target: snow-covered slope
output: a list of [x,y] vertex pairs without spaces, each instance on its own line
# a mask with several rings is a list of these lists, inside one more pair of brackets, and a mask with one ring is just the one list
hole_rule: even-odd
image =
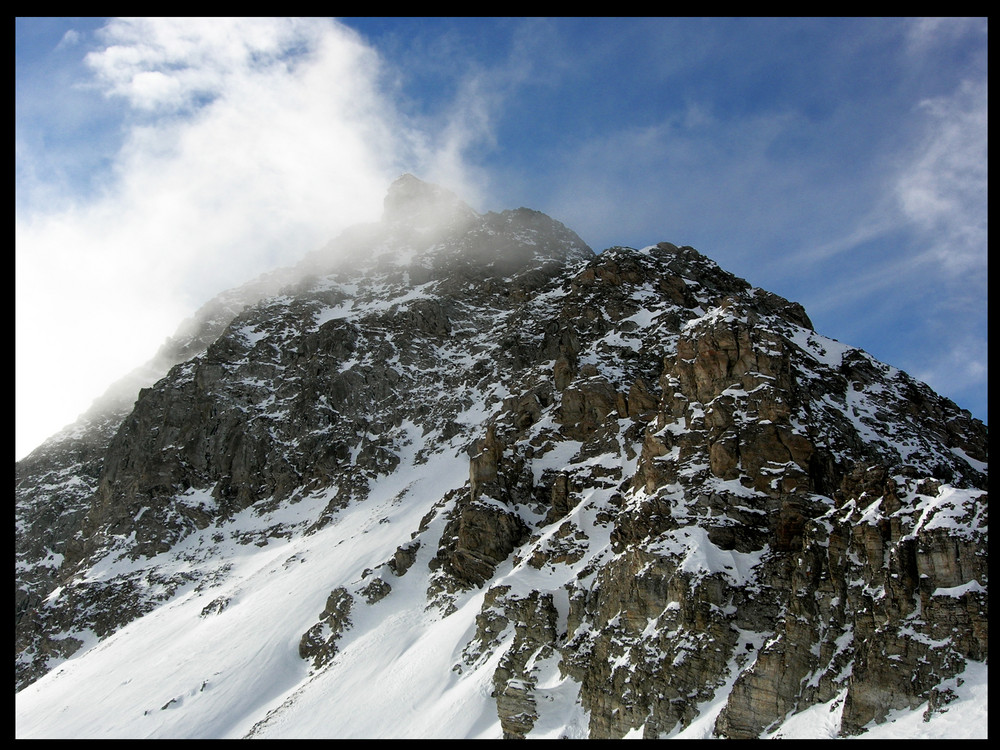
[[[271,539],[263,546],[241,543],[247,534],[279,524],[291,529],[306,529],[323,511],[326,499],[320,495],[260,516],[250,508],[224,524],[193,534],[171,551],[144,563],[163,571],[197,572],[199,581],[149,614],[80,653],[16,695],[17,737],[227,738],[382,737],[500,737],[501,730],[492,693],[492,673],[503,651],[497,649],[478,669],[458,671],[485,594],[479,589],[465,593],[450,616],[426,607],[426,578],[388,576],[393,593],[373,606],[361,606],[340,643],[341,652],[326,669],[313,673],[298,655],[299,638],[322,609],[333,583],[360,584],[363,572],[387,559],[435,502],[444,477],[461,482],[468,470],[465,459],[447,455],[414,467],[411,455],[402,462],[407,480],[380,486],[368,501],[345,508],[334,522],[314,534]],[[883,738],[986,737],[988,693],[986,666],[969,662],[954,702],[925,721],[926,706],[892,714],[886,724],[871,727],[862,737]],[[550,660],[538,670],[546,693],[531,737],[586,737],[588,718],[578,700],[579,689]],[[789,738],[827,738],[837,736],[843,695],[790,717],[767,736]],[[726,693],[700,706],[698,718],[671,737],[709,738]],[[497,583],[515,579],[510,562],[498,572]],[[526,584],[548,574],[533,570]],[[418,556],[414,571],[427,564]]]
[[131,411],[46,448],[18,466],[18,607],[16,725],[17,737],[835,737],[967,737],[987,734],[987,428],[907,375],[815,332],[801,307],[738,280],[689,247],[612,248],[596,256],[563,225],[528,209],[479,216],[446,191],[405,176],[390,189],[383,222],[356,228],[302,262],[281,290],[255,292],[139,398]]

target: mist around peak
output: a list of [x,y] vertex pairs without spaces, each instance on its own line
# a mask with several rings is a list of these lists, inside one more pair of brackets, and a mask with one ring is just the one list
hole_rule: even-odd
[[471,219],[477,216],[476,212],[451,191],[438,185],[423,181],[407,172],[393,182],[389,187],[383,203],[384,207],[382,222],[389,224],[403,224],[421,226],[433,226],[459,218]]
[[524,207],[480,214],[450,190],[406,173],[392,183],[386,193],[381,221],[350,226],[323,248],[307,256],[299,266],[303,274],[320,275],[335,271],[412,267],[416,278],[440,278],[472,269],[492,275],[506,276],[534,265],[554,267],[591,259],[595,253],[574,231],[544,213]]

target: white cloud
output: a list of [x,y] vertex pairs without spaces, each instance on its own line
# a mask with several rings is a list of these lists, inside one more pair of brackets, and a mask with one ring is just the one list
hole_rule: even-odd
[[988,95],[986,82],[965,81],[952,95],[923,100],[918,111],[926,119],[926,135],[897,180],[896,190],[901,210],[927,237],[933,254],[939,261],[943,270],[953,276],[986,272],[988,223],[987,214],[988,168]]
[[63,36],[57,46],[57,48],[61,48],[73,46],[79,42],[81,38],[80,32],[70,28]]
[[[16,356],[18,457],[73,419],[114,380],[145,361],[184,318],[211,296],[281,265],[292,264],[349,225],[379,217],[387,185],[402,172],[447,173],[452,185],[471,185],[463,166],[463,151],[487,125],[476,117],[445,132],[446,136],[429,135],[404,121],[382,90],[380,58],[356,33],[330,19],[168,19],[115,19],[99,32],[104,45],[85,58],[103,95],[129,104],[125,142],[100,193],[40,202],[52,185],[20,184],[16,226],[17,351]],[[30,154],[19,152],[18,174],[31,175]],[[477,102],[472,96],[463,106],[475,115]]]
[[[333,23],[315,19],[249,18],[135,18],[111,20],[98,34],[106,46],[87,55],[87,64],[94,70],[99,82],[109,94],[126,97],[135,107],[177,106],[179,92],[187,99],[200,95],[221,93],[233,82],[281,64],[284,58],[301,46],[318,48],[326,34],[338,34],[337,45],[344,44],[348,36]],[[150,92],[148,81],[153,76],[161,82],[156,89],[169,93],[162,97]]]
[[907,51],[913,55],[924,55],[933,49],[958,42],[968,35],[986,35],[986,22],[984,18],[966,17],[922,17],[908,20],[906,32]]

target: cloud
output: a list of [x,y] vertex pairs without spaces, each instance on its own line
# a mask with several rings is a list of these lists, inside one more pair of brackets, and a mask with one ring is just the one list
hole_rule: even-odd
[[479,98],[474,90],[445,118],[451,127],[432,134],[402,117],[386,93],[381,59],[357,33],[330,19],[114,19],[98,32],[100,45],[85,57],[95,89],[111,103],[125,103],[122,142],[103,178],[88,194],[75,194],[37,177],[34,153],[18,140],[18,208],[15,227],[17,311],[17,452],[19,456],[83,412],[108,384],[145,361],[194,309],[215,294],[281,265],[290,265],[327,242],[346,226],[379,217],[387,185],[401,173],[447,174],[450,185],[469,186],[476,181],[463,170],[463,154],[488,127],[488,115],[477,112]]
[[81,35],[78,31],[71,29],[66,31],[57,46],[57,49],[61,49],[67,47],[72,47],[81,41]]
[[985,275],[987,255],[988,131],[988,98],[987,85],[985,81],[964,81],[953,94],[921,100],[917,112],[925,118],[926,128],[924,137],[898,178],[896,192],[902,213],[928,238],[931,253],[940,261],[942,270],[952,276],[966,276],[970,273]]
[[986,23],[984,18],[968,17],[924,17],[907,20],[906,35],[907,50],[910,55],[922,56],[933,50],[949,45],[962,42],[963,38],[972,35],[986,35]]
[[[988,232],[987,95],[985,83],[965,81],[953,93],[922,100],[911,111],[915,136],[885,160],[887,173],[879,180],[872,180],[871,207],[848,215],[851,219],[824,241],[809,246],[784,261],[789,274],[802,273],[805,268],[840,262],[863,250],[869,262],[857,264],[857,272],[830,287],[829,298],[816,307],[840,304],[863,295],[899,286],[904,277],[932,278],[940,290],[947,284],[947,295],[942,294],[935,304],[956,304],[964,297],[972,297],[978,302],[985,298]],[[886,253],[879,262],[872,263],[874,253]],[[906,235],[906,243],[897,248],[897,238]]]

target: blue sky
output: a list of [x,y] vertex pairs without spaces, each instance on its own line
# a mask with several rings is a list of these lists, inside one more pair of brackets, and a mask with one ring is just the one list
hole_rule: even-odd
[[858,347],[922,380],[983,420],[987,420],[987,21],[983,19],[289,19],[285,18],[165,19],[24,18],[16,20],[16,408],[18,458],[81,413],[110,382],[148,359],[184,318],[216,293],[298,259],[355,222],[377,218],[387,185],[404,171],[451,188],[480,212],[525,206],[543,211],[575,230],[597,251],[612,245],[690,244],[749,282],[804,304],[819,332]]

